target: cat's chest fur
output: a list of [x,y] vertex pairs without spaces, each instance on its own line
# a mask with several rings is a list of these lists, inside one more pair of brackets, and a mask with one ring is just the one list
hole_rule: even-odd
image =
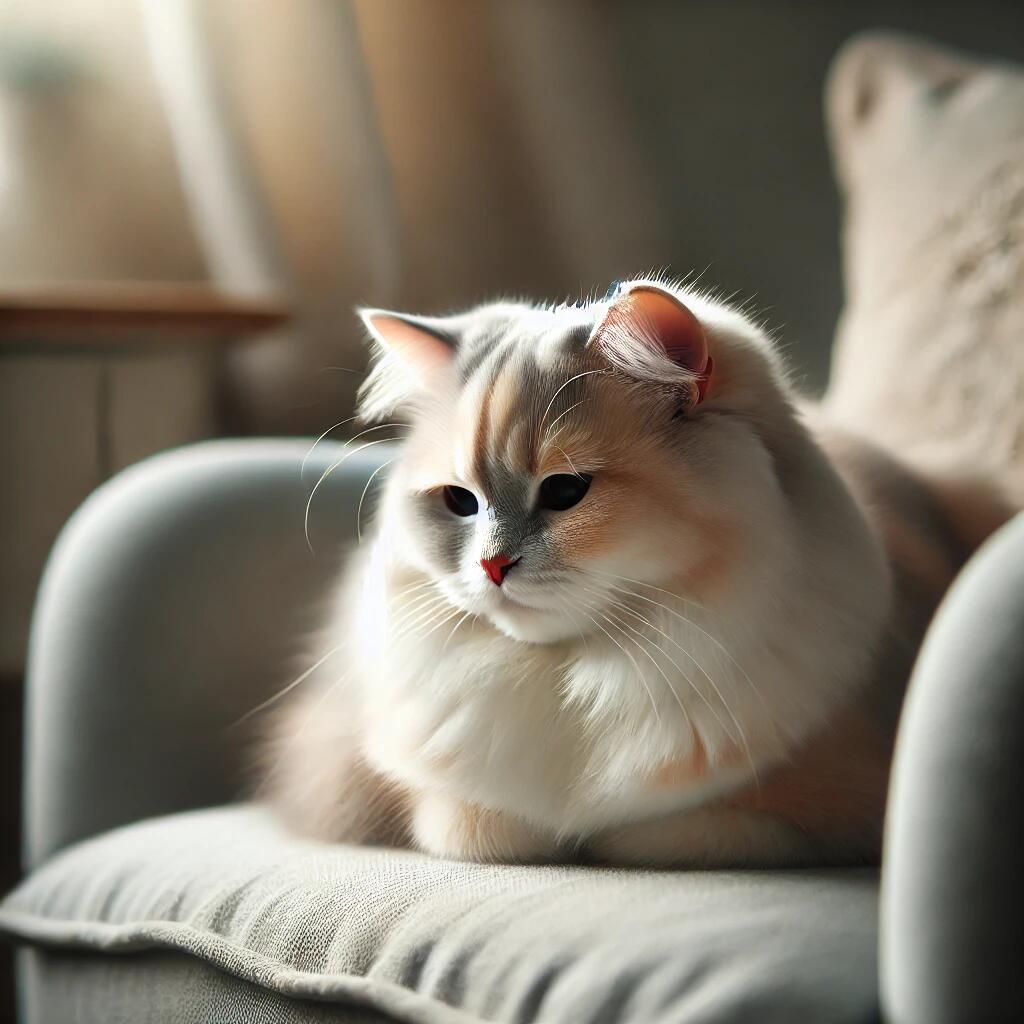
[[363,722],[363,754],[376,770],[412,789],[442,791],[463,801],[518,814],[560,832],[578,832],[695,804],[748,776],[750,752],[741,750],[727,724],[704,720],[698,733],[692,727],[701,710],[669,699],[653,675],[641,682],[635,660],[613,645],[591,637],[587,644],[525,645],[505,637],[477,619],[450,636],[450,627],[424,638],[394,632],[357,630],[352,639]]

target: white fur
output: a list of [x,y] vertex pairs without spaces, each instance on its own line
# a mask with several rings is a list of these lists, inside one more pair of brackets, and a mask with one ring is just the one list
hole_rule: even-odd
[[[889,570],[880,544],[859,508],[794,413],[778,363],[766,339],[740,315],[700,295],[674,290],[703,323],[717,365],[727,369],[731,386],[709,402],[694,506],[709,518],[728,520],[743,543],[742,555],[706,605],[686,595],[667,596],[680,567],[697,561],[697,543],[685,522],[664,523],[664,538],[640,533],[584,566],[591,574],[551,586],[512,574],[499,591],[483,575],[472,552],[454,577],[435,580],[412,534],[407,495],[423,485],[420,456],[447,437],[433,416],[418,424],[390,475],[373,536],[350,569],[329,632],[331,644],[344,643],[350,663],[347,681],[321,696],[316,714],[356,723],[360,754],[375,771],[411,794],[413,840],[441,854],[523,856],[600,836],[604,830],[697,808],[752,781],[786,757],[865,687],[891,605]],[[711,762],[732,743],[744,754],[687,786],[654,790],[649,781],[660,765],[687,758],[702,746]],[[516,822],[525,833],[501,826],[501,841],[462,849],[453,808],[469,805]],[[599,308],[524,310],[531,324],[550,325],[542,346],[550,358],[557,324],[603,314]],[[374,413],[402,399],[389,384],[370,391]],[[466,480],[465,452],[453,445],[454,471]],[[625,586],[635,618],[613,608]],[[600,614],[616,615],[617,627],[601,629]],[[670,542],[675,560],[670,574],[662,553]],[[510,837],[523,834],[527,848],[520,851]],[[640,377],[654,371],[649,358]],[[346,799],[331,791],[324,800]]]

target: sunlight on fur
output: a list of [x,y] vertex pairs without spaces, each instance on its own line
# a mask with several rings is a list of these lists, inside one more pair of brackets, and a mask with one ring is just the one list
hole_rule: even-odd
[[295,829],[335,840],[410,844],[444,857],[499,861],[565,859],[663,865],[790,864],[870,861],[877,856],[895,715],[921,630],[968,549],[947,522],[926,481],[889,455],[801,409],[770,339],[743,314],[691,288],[655,278],[616,284],[603,300],[554,307],[501,302],[448,317],[416,317],[369,309],[362,314],[377,355],[361,394],[360,417],[370,422],[347,451],[380,443],[379,420],[408,424],[373,520],[345,572],[315,665],[284,697],[266,746],[266,793]]

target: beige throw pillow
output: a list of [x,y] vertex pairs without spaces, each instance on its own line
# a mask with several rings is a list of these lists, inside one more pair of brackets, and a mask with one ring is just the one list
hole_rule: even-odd
[[1021,505],[1024,494],[1024,69],[970,57],[906,36],[871,34],[848,43],[835,61],[827,90],[827,112],[838,179],[845,198],[844,262],[847,299],[838,330],[826,408],[841,422],[876,439],[945,480],[995,476]]

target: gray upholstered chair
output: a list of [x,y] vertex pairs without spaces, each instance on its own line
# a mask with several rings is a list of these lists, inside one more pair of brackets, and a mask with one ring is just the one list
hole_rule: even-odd
[[[329,478],[312,508],[313,558],[303,536],[302,441],[217,442],[162,455],[128,470],[98,491],[71,520],[53,553],[40,594],[32,639],[27,733],[26,880],[0,909],[0,930],[29,946],[19,954],[21,1010],[25,1022],[259,1021],[556,1022],[906,1022],[989,1021],[1024,1018],[1019,976],[1020,885],[1024,685],[1024,517],[1006,526],[976,557],[943,605],[920,659],[902,724],[882,871],[636,872],[566,867],[501,867],[440,862],[411,852],[323,846],[288,836],[257,807],[243,803],[245,730],[233,723],[287,681],[343,548],[353,540],[356,503],[376,460],[358,454]],[[307,470],[323,471],[340,449],[324,442]]]

